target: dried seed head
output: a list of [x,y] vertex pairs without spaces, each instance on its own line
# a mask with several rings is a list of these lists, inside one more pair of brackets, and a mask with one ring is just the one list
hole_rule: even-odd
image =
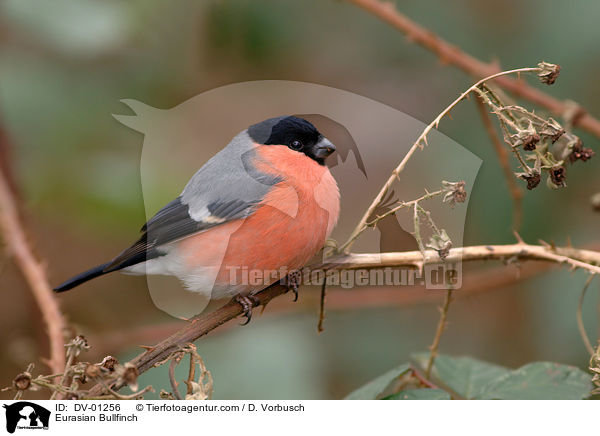
[[447,241],[441,249],[436,250],[441,260],[445,260],[447,257],[452,247],[452,243],[451,241]]
[[69,352],[78,357],[80,353],[89,349],[90,348],[84,336],[78,335],[69,342],[65,346]]
[[31,385],[31,381],[32,377],[30,373],[28,372],[24,372],[19,374],[14,378],[13,382],[13,386],[16,390],[23,391],[28,389]]
[[551,168],[549,172],[551,181],[558,187],[562,187],[565,186],[566,175],[566,171],[563,165],[556,165]]
[[584,162],[586,161],[595,155],[595,152],[590,148],[584,148],[582,140],[578,138],[576,144],[572,147],[572,151],[569,155],[569,160],[572,164],[577,160],[581,160]]
[[159,398],[165,400],[174,400],[173,394],[164,390],[165,389],[161,389],[161,390],[159,393]]
[[551,139],[552,143],[554,143],[566,132],[562,127],[557,121],[552,118],[548,118],[548,119],[542,126],[540,131],[540,135]]
[[443,181],[442,184],[446,192],[443,198],[443,202],[448,202],[453,208],[456,203],[464,203],[467,197],[467,193],[465,187],[466,183],[464,181],[454,182]]
[[98,377],[102,374],[102,370],[101,369],[98,365],[94,364],[89,364],[85,366],[84,372],[84,376],[91,379],[94,379]]
[[111,372],[115,371],[115,367],[118,363],[118,360],[114,357],[109,355],[104,358],[100,364],[101,367]]
[[527,183],[527,188],[528,190],[532,190],[538,186],[541,180],[541,175],[539,171],[535,170],[534,170],[530,172],[532,173],[520,173],[516,174],[519,178],[526,181]]
[[540,135],[536,133],[532,134],[530,134],[526,137],[523,140],[523,149],[527,151],[531,151],[536,149],[536,145],[540,140]]
[[560,69],[561,69],[560,65],[542,62],[537,65],[540,69],[537,75],[542,83],[550,85],[554,84],[560,73]]
[[120,378],[122,379],[124,383],[128,385],[134,392],[138,390],[138,386],[137,381],[139,373],[135,365],[128,362],[122,368],[122,373]]
[[438,254],[441,260],[444,260],[448,255],[452,246],[452,242],[447,233],[443,228],[439,233],[432,235],[426,247],[435,250]]
[[524,150],[530,151],[536,149],[535,145],[540,141],[540,136],[537,131],[531,120],[529,120],[527,128],[518,127],[517,133],[505,137],[513,148],[520,146],[523,146]]

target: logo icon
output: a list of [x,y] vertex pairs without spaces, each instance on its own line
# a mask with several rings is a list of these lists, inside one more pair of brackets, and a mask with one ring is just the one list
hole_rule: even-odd
[[48,429],[51,412],[43,407],[31,402],[21,401],[8,405],[4,405],[6,417],[6,428],[9,433],[14,433],[16,429]]

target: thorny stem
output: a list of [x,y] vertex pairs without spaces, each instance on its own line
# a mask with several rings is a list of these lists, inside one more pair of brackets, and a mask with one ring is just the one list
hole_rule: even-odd
[[499,77],[518,73],[529,72],[538,72],[542,70],[538,67],[529,67],[510,70],[493,74],[478,81],[464,92],[439,114],[423,131],[411,147],[400,163],[394,170],[372,202],[359,222],[352,232],[347,241],[339,248],[339,252],[348,253],[351,247],[360,234],[366,229],[365,225],[392,185],[399,176],[412,156],[417,150],[427,144],[427,136],[431,130],[438,127],[440,122],[452,109],[472,92],[476,90],[487,81]]
[[432,230],[433,230],[434,234],[440,234],[440,231],[431,217],[431,213],[430,212],[426,210],[417,203],[415,206],[420,214],[424,216]]
[[[73,350],[72,348],[68,348],[68,355],[67,360],[65,365],[65,369],[61,378],[59,385],[64,388],[65,383],[67,380],[69,371],[73,363],[76,356],[76,354]],[[54,390],[50,398],[50,400],[54,400],[58,394],[58,390]]]
[[453,288],[447,289],[445,298],[443,306],[440,309],[440,317],[432,344],[430,347],[430,354],[426,368],[425,373],[425,378],[429,379],[431,375],[431,371],[433,367],[436,358],[438,354],[438,350],[441,339],[443,332],[446,327],[447,319],[449,308],[452,298]]
[[422,240],[420,232],[420,224],[418,207],[418,203],[415,203],[414,206],[413,218],[414,224],[414,236],[416,241],[417,241],[419,249],[423,256],[424,261],[425,259],[425,248],[423,243]]
[[516,182],[510,167],[507,150],[502,144],[493,125],[482,98],[476,98],[475,102],[483,124],[496,153],[513,202],[513,228],[516,232],[520,229],[522,218],[522,203],[523,193]]
[[[511,137],[507,125],[515,131],[519,130],[518,122],[509,111],[505,115],[502,111],[503,106],[501,105],[501,101],[489,87],[482,86],[486,90],[484,91],[478,87],[475,90],[483,102],[492,108],[492,112],[497,116],[505,138]],[[510,146],[511,149],[515,155],[524,171],[529,172],[530,168],[522,158],[517,148]],[[491,94],[492,98],[491,100],[487,94]],[[513,181],[513,177],[509,178]],[[508,167],[509,171],[510,167]]]
[[0,228],[2,232],[2,238],[8,250],[14,258],[16,264],[21,271],[40,309],[49,339],[50,353],[48,364],[52,372],[60,372],[65,365],[64,342],[64,331],[66,327],[66,322],[61,312],[57,301],[48,282],[47,275],[44,267],[34,254],[20,220],[15,197],[11,190],[7,175],[0,171]]
[[373,227],[376,223],[390,215],[391,215],[402,209],[413,206],[414,205],[418,205],[419,202],[427,200],[448,192],[446,189],[442,189],[431,193],[428,192],[424,195],[414,200],[406,202],[402,202],[397,206],[388,211],[381,215],[379,215],[371,221],[365,224],[366,227]]
[[584,344],[586,348],[590,355],[594,355],[595,351],[586,332],[585,327],[583,320],[582,311],[584,299],[587,291],[591,283],[595,276],[593,273],[587,280],[581,293],[578,303],[576,314],[577,324],[579,332],[582,338]]
[[[438,56],[442,64],[451,65],[474,77],[484,77],[499,69],[497,63],[486,63],[468,54],[458,47],[449,43],[430,30],[413,21],[398,11],[392,2],[373,0],[347,0],[395,28],[407,36],[410,41],[425,48]],[[569,110],[570,104],[559,100],[519,80],[508,77],[501,77],[495,82],[501,87],[516,96],[527,100],[550,111],[556,116],[564,117]],[[589,114],[582,108],[578,108],[574,114],[570,115],[573,119],[572,124],[600,137],[600,121]]]
[[[454,248],[450,249],[445,262],[453,262],[497,259],[538,260],[567,265],[573,269],[581,268],[594,273],[600,273],[600,253],[595,251],[565,247],[559,247],[540,245],[531,245],[520,242],[516,244],[502,245],[488,245]],[[231,302],[214,311],[195,316],[179,330],[128,362],[136,367],[139,373],[143,373],[168,359],[179,347],[193,342],[218,327],[242,314],[242,308],[236,302]],[[342,255],[327,258],[324,263],[313,264],[303,269],[305,276],[316,270],[327,271],[393,267],[413,268],[421,268],[423,264],[423,254],[419,250],[409,252],[356,254]],[[274,298],[284,294],[288,288],[277,283],[255,294],[260,306],[265,305]],[[103,392],[103,386],[95,386],[89,391],[88,396],[100,396]],[[435,250],[425,250],[426,258],[434,258],[437,253]],[[111,383],[115,383],[114,390],[124,386],[116,378]]]

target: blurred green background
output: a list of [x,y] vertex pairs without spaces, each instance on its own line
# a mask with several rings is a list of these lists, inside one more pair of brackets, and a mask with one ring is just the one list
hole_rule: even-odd
[[[473,80],[452,67],[444,67],[434,55],[408,42],[400,33],[344,1],[229,0],[225,1],[131,1],[3,0],[0,4],[0,114],[13,144],[12,163],[38,254],[45,260],[53,283],[116,255],[146,221],[138,172],[143,136],[119,124],[110,114],[126,112],[119,100],[127,97],[168,109],[206,90],[226,84],[257,79],[281,79],[311,82],[343,89],[380,101],[428,123]],[[417,289],[401,303],[329,308],[324,333],[316,334],[317,296],[307,292],[296,305],[285,295],[243,329],[233,324],[198,341],[198,348],[215,380],[215,399],[337,399],[428,346],[435,331],[441,294],[422,300]],[[600,117],[599,1],[439,1],[396,1],[400,11],[483,61],[498,60],[504,68],[533,66],[542,60],[560,64],[563,69],[556,86],[543,89],[559,98],[576,100],[592,114]],[[540,359],[586,367],[588,359],[576,328],[575,309],[585,276],[555,267],[524,280],[481,293],[482,280],[453,303],[440,350],[451,355],[464,354],[512,367]],[[163,338],[179,323],[153,306],[143,277],[113,275],[61,296],[61,305],[72,324],[89,339],[92,349],[84,359],[97,360],[109,353],[123,360],[140,351],[137,345],[149,345]],[[441,125],[441,130],[484,160],[469,205],[464,244],[511,244],[511,203],[503,176],[473,103],[465,102]],[[525,194],[522,236],[528,242],[543,240],[585,246],[599,240],[599,215],[590,208],[589,197],[599,190],[598,156],[586,164],[577,163],[569,173],[567,189],[556,192],[541,187]],[[0,347],[0,384],[6,386],[27,364],[46,354],[46,338],[37,306],[9,257],[3,253],[0,263]],[[598,337],[598,295],[596,286],[586,300],[584,316],[591,337]],[[140,383],[167,388],[166,367],[145,374]],[[466,273],[482,277],[501,263],[466,267]],[[599,140],[579,131],[586,145],[595,149]],[[516,266],[507,266],[500,274],[515,276]]]

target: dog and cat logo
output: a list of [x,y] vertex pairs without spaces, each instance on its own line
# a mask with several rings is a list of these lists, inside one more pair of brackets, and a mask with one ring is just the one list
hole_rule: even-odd
[[45,408],[32,402],[21,401],[8,405],[4,405],[6,418],[6,429],[10,434],[14,433],[16,429],[43,429],[48,430],[51,412]]

